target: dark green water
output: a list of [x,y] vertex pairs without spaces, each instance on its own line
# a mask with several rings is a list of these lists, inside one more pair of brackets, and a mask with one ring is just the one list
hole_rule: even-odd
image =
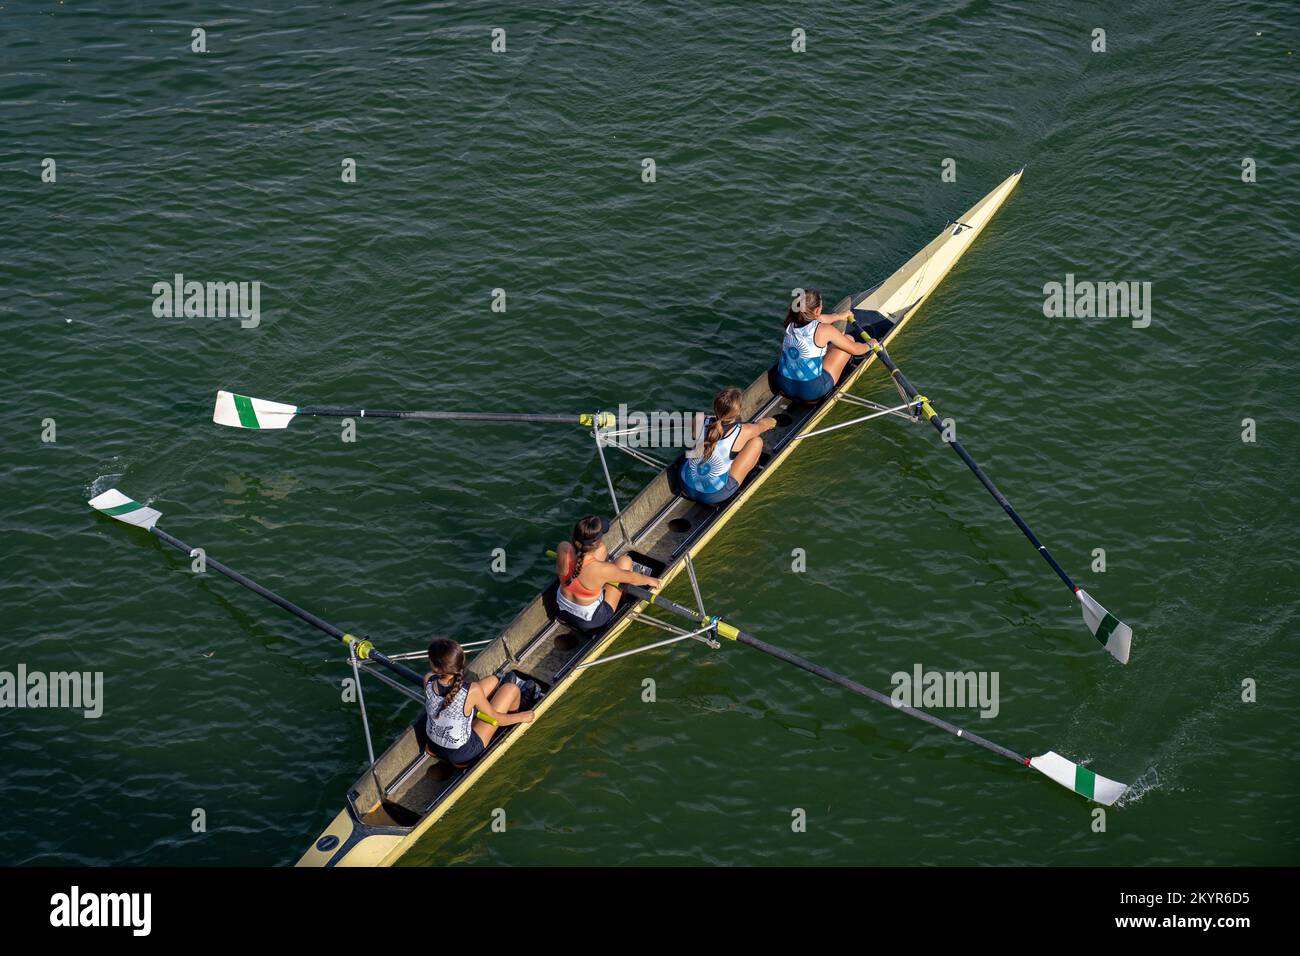
[[[719,385],[747,382],[772,360],[787,290],[809,282],[835,298],[874,284],[1022,162],[1024,182],[893,350],[1064,564],[1137,631],[1127,669],[1101,655],[1077,619],[1075,603],[957,460],[930,433],[890,420],[812,440],[712,544],[699,566],[709,603],[771,640],[879,688],[911,666],[1000,673],[1000,715],[943,714],[1023,753],[1055,749],[1142,788],[1093,833],[1090,805],[1044,779],[738,647],[673,649],[602,667],[577,685],[408,859],[408,863],[1253,864],[1298,862],[1297,452],[1297,23],[1291,3],[1075,4],[736,5],[577,3],[560,10],[389,2],[238,9],[165,3],[96,13],[53,3],[0,9],[0,173],[4,532],[0,669],[104,671],[107,711],[96,721],[65,711],[0,710],[0,863],[279,864],[293,861],[338,808],[366,753],[356,708],[339,700],[344,658],[323,636],[84,505],[112,485],[163,510],[167,529],[391,651],[420,648],[432,634],[491,637],[548,578],[543,551],[606,495],[589,437],[561,428],[363,422],[353,445],[328,421],[265,434],[219,429],[208,420],[218,387],[291,402],[525,410],[701,407]],[[153,316],[152,284],[175,275],[262,283],[262,322]],[[1066,277],[1152,282],[1152,320],[1043,317],[1043,288]],[[413,715],[394,693],[369,690],[375,740],[385,744]],[[619,457],[615,484],[626,501],[650,473]],[[207,28],[209,53],[189,52],[192,27]],[[789,573],[791,549],[807,550],[808,573]],[[807,30],[809,53],[790,53],[791,29]],[[508,811],[506,834],[487,830],[493,807]],[[507,549],[508,573],[489,572],[492,549]],[[1108,53],[1089,52],[1093,28],[1107,30]],[[658,703],[639,701],[644,677],[658,681]],[[494,27],[507,29],[507,53],[489,52]],[[489,311],[492,289],[507,290],[507,314]],[[790,832],[794,807],[808,811],[808,833]],[[873,372],[858,393],[893,394]],[[1258,162],[1258,183],[1241,182],[1242,158]],[[657,161],[658,182],[640,182],[642,158]],[[58,161],[57,183],[40,181],[44,157]],[[339,181],[344,158],[357,160],[357,183]],[[1094,548],[1106,549],[1106,573],[1089,572]],[[1258,682],[1258,703],[1240,701],[1245,678]],[[207,812],[207,833],[190,832],[193,809]]]

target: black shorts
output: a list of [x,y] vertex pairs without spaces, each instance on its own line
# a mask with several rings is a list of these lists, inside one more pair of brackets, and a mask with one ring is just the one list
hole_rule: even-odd
[[481,738],[475,733],[471,733],[470,739],[465,745],[455,750],[449,750],[431,742],[429,749],[438,757],[455,765],[465,765],[475,760],[482,755],[486,748]]
[[556,608],[555,616],[557,620],[579,631],[588,632],[600,629],[608,625],[613,618],[614,610],[602,597],[599,605],[590,620],[584,620],[573,615],[561,607]]

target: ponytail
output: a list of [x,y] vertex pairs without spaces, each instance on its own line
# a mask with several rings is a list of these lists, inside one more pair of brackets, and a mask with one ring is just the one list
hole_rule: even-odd
[[728,387],[718,392],[713,403],[714,416],[705,433],[700,460],[705,462],[711,457],[718,442],[727,432],[730,425],[741,420],[741,403],[742,393],[738,388]]

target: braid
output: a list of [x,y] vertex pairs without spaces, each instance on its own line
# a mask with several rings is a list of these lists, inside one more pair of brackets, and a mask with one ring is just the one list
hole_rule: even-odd
[[573,530],[570,541],[574,556],[567,579],[563,583],[567,586],[578,579],[582,569],[586,555],[599,547],[603,527],[601,519],[594,515],[588,515],[578,521]]
[[448,691],[443,697],[442,702],[434,716],[436,720],[452,700],[456,698],[464,684],[464,672],[462,671],[455,674],[451,685]]
[[570,583],[577,580],[581,573],[586,554],[577,540],[571,542],[575,556],[570,572],[569,579]]

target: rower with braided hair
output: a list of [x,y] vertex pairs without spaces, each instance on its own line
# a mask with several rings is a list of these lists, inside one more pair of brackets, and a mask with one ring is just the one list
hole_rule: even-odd
[[744,423],[742,415],[742,393],[738,388],[730,387],[719,391],[713,400],[713,416],[707,419],[699,443],[686,454],[680,473],[683,494],[688,498],[709,505],[721,504],[734,496],[749,473],[759,461],[763,448],[762,434],[776,427],[776,418],[766,418],[754,423]]
[[598,630],[611,621],[622,594],[619,584],[630,584],[653,589],[661,587],[660,579],[634,571],[632,558],[625,554],[611,562],[603,539],[610,526],[608,520],[595,515],[587,515],[576,523],[569,541],[561,543],[556,549],[556,619],[582,632]]
[[538,693],[537,684],[512,673],[500,678],[494,675],[472,682],[466,682],[464,649],[454,640],[439,638],[431,642],[428,649],[430,672],[425,676],[426,730],[430,752],[458,767],[464,767],[482,755],[499,727],[532,722],[534,715],[532,709],[520,710],[526,701],[530,707]]

